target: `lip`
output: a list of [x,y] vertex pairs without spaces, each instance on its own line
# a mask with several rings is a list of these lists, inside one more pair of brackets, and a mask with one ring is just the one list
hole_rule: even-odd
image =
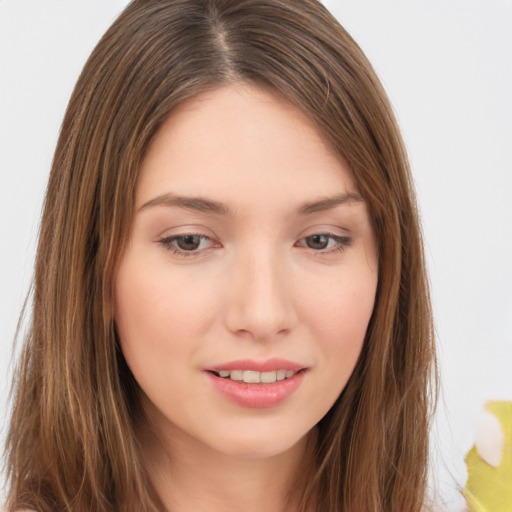
[[295,371],[296,372],[307,368],[307,366],[287,360],[278,358],[273,358],[262,361],[246,359],[232,361],[206,368],[206,371],[235,370],[248,370],[261,372],[265,372],[281,370]]
[[[300,386],[307,372],[307,367],[298,363],[276,358],[264,361],[246,360],[237,360],[205,369],[205,374],[216,391],[229,400],[239,406],[249,408],[268,408],[278,406],[291,396]],[[223,370],[249,370],[261,372],[270,371],[276,371],[281,369],[295,371],[295,375],[289,378],[271,383],[252,384],[220,377],[214,373]]]

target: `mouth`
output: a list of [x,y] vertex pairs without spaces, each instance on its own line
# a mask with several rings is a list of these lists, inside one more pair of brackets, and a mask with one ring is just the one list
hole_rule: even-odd
[[291,370],[281,369],[273,371],[262,371],[262,372],[251,370],[245,370],[237,369],[235,370],[227,370],[209,371],[214,375],[221,378],[238,382],[243,382],[249,384],[271,384],[279,381],[283,381],[291,378],[298,373],[306,370],[304,368],[297,371]]
[[266,361],[241,360],[222,364],[212,368],[208,368],[205,372],[214,388],[223,396],[238,406],[249,408],[266,408],[278,406],[286,401],[300,386],[309,368],[289,361],[275,359]]

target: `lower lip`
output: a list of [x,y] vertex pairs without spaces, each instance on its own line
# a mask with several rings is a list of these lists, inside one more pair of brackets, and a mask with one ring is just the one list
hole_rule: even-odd
[[240,381],[234,381],[228,378],[223,378],[219,377],[214,374],[207,372],[208,377],[218,391],[230,400],[240,406],[250,408],[265,408],[274,407],[280,404],[293,394],[300,385],[305,375],[305,371],[300,371],[291,377],[274,383],[254,384],[250,384]]

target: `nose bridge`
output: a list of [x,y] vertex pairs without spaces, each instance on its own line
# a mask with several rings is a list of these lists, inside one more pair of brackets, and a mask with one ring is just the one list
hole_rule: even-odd
[[253,246],[238,254],[231,273],[232,277],[230,299],[227,315],[228,328],[232,331],[249,335],[258,340],[266,340],[290,330],[294,324],[295,315],[290,288],[291,284],[284,259],[269,243],[264,245]]

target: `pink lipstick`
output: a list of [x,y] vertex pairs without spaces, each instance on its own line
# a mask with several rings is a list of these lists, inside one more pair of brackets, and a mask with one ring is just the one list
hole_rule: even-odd
[[238,405],[251,408],[265,408],[277,406],[291,395],[300,385],[308,368],[303,365],[285,360],[275,358],[264,361],[244,360],[233,361],[206,369],[206,374],[217,391]]

